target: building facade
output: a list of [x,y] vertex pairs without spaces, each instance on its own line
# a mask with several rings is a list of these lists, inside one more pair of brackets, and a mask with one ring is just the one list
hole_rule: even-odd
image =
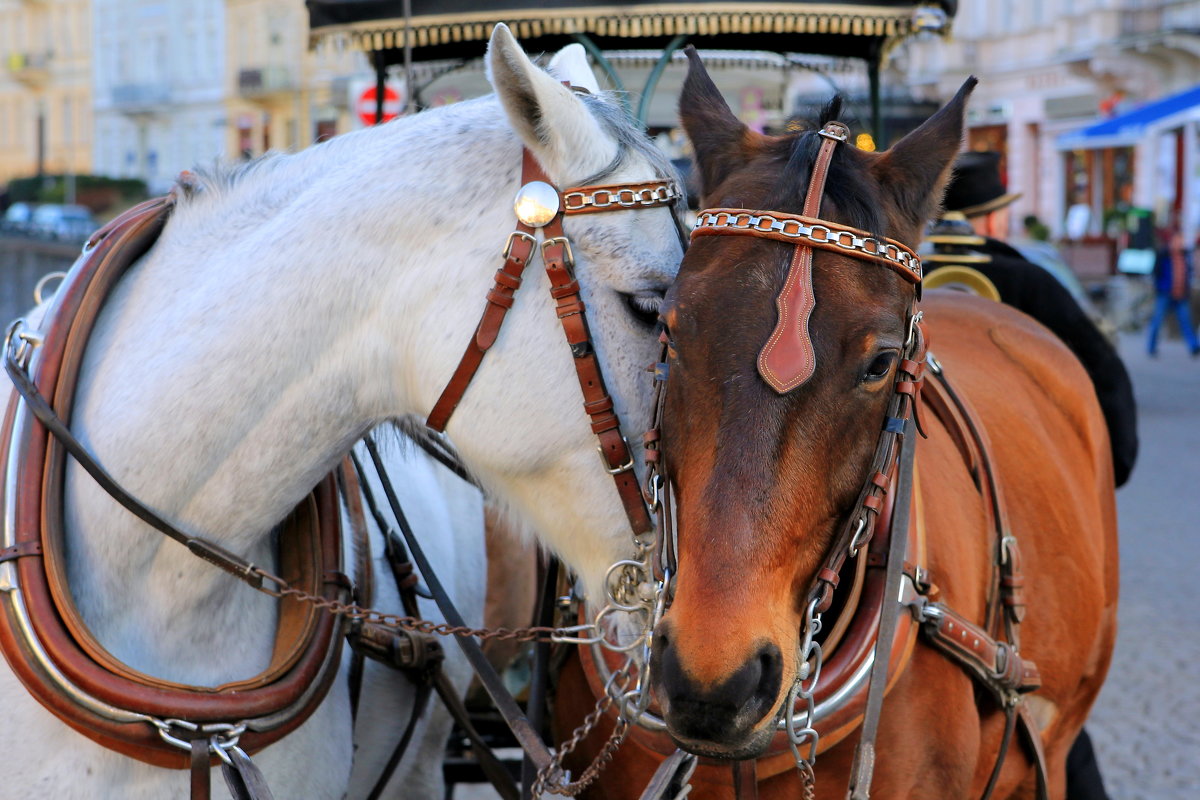
[[12,178],[41,174],[67,174],[91,171],[92,112],[91,67],[91,9],[89,0],[0,0],[0,186]]
[[1093,125],[1200,84],[1200,2],[1191,0],[962,0],[949,41],[917,41],[903,47],[896,55],[915,91],[931,98],[947,99],[970,73],[981,79],[970,108],[968,148],[1001,151],[1010,191],[1023,192],[1012,213],[1016,225],[1026,215],[1036,215],[1058,236],[1066,235],[1067,212],[1075,206],[1072,234],[1082,239],[1114,240],[1122,211],[1132,206],[1154,210],[1159,223],[1180,223],[1193,240],[1200,231],[1200,208],[1195,207],[1197,160],[1195,122],[1177,119],[1164,130],[1150,126],[1120,140],[1079,135]]

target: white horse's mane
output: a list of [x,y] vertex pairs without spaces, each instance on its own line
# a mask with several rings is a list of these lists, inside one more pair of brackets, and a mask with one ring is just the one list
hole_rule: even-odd
[[[202,219],[202,209],[214,214],[236,209],[237,213],[266,215],[300,191],[314,179],[314,170],[321,162],[336,161],[355,151],[364,136],[378,136],[381,129],[377,127],[342,134],[297,152],[274,150],[244,161],[219,160],[197,166],[181,175],[176,188],[178,209],[189,208],[188,218]],[[633,157],[643,159],[653,165],[659,178],[675,180],[682,192],[683,183],[676,168],[663,152],[649,140],[621,102],[616,92],[602,92],[598,94],[580,93],[581,99],[592,115],[617,143],[617,153],[612,161],[596,173],[579,177],[577,184],[584,185],[597,183],[616,172]],[[497,98],[489,95],[437,110],[426,111],[419,117],[401,117],[384,124],[382,130],[400,135],[406,127],[446,112],[468,118],[479,115],[481,124],[488,117],[501,118]]]

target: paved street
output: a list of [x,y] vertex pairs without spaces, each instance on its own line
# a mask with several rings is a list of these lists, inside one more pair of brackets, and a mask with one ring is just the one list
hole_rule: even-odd
[[1190,359],[1179,340],[1162,341],[1157,360],[1145,356],[1143,337],[1124,337],[1120,349],[1133,378],[1139,406],[1140,457],[1130,482],[1118,492],[1122,575],[1119,636],[1110,673],[1089,725],[1112,800],[1181,800],[1200,797],[1200,525],[1200,361]]

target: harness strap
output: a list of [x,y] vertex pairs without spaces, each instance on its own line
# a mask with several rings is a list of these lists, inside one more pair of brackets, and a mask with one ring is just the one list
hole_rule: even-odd
[[551,283],[551,294],[557,302],[557,312],[570,348],[584,399],[584,408],[590,419],[592,430],[599,440],[599,448],[606,470],[613,478],[634,535],[646,533],[653,529],[634,471],[634,460],[627,442],[622,434],[612,398],[607,392],[592,342],[578,283],[572,275],[573,259],[569,243],[563,232],[561,213],[545,226],[545,238],[542,245],[545,268]]
[[[510,775],[472,724],[469,713],[443,670],[444,653],[439,642],[425,634],[393,629],[366,622],[349,640],[354,655],[361,660],[365,656],[405,673],[418,689],[409,721],[373,788],[371,797],[376,797],[386,788],[411,740],[416,724],[427,705],[430,689],[436,691],[449,713],[470,741],[480,767],[503,800],[519,800],[519,795]],[[427,593],[420,585],[412,563],[408,558],[403,544],[392,529],[378,505],[358,456],[352,451],[349,457],[348,484],[352,483],[361,494],[386,542],[385,554],[406,614],[418,616],[417,595]],[[456,460],[444,466],[458,474]],[[380,480],[387,481],[388,477],[381,473]],[[433,450],[426,450],[436,458]]]
[[228,762],[222,760],[221,771],[233,800],[274,800],[274,796],[269,787],[262,773],[246,754],[237,747],[231,747],[226,752]]
[[1028,705],[1023,702],[1016,706],[1018,721],[1018,730],[1035,765],[1037,780],[1036,800],[1048,800],[1048,772],[1043,745],[1038,726],[1029,710]]
[[1037,690],[1041,684],[1040,674],[1034,662],[1021,658],[1012,644],[991,638],[983,629],[953,610],[940,603],[927,603],[922,611],[925,617],[923,628],[928,642],[962,667],[992,693],[1001,706],[1011,705],[1017,695]]
[[915,420],[908,419],[901,445],[900,468],[892,513],[892,523],[887,558],[884,594],[861,735],[851,768],[848,795],[852,800],[868,800],[875,761],[875,739],[878,733],[879,719],[887,684],[891,649],[902,606],[898,603],[903,570],[913,488],[913,473],[916,445]]
[[393,776],[395,771],[413,736],[417,723],[428,704],[432,689],[430,681],[414,681],[417,690],[409,720],[399,740],[393,750],[380,775],[368,796],[367,800],[378,800]]
[[[621,431],[612,398],[607,393],[586,320],[584,304],[572,272],[574,257],[562,227],[563,215],[668,205],[678,199],[673,184],[660,182],[625,186],[575,187],[566,191],[567,203],[560,193],[557,212],[543,227],[542,256],[551,284],[550,292],[557,304],[557,312],[570,346],[593,433],[599,438],[599,450],[607,471],[612,475],[634,535],[646,533],[653,529],[633,468],[634,459]],[[487,350],[493,345],[536,245],[536,227],[520,220],[505,246],[505,265],[498,271],[480,322],[460,362],[425,423],[432,429],[443,432],[477,371]],[[535,181],[553,185],[529,149],[523,150],[522,185]]]
[[[439,432],[443,431],[482,362],[485,353],[494,344],[507,312],[513,305],[515,293],[520,286],[523,272],[528,265],[536,247],[535,228],[518,219],[515,230],[510,234],[504,250],[505,264],[496,272],[494,285],[487,295],[487,304],[474,334],[471,338],[461,360],[426,421],[427,426]],[[524,149],[521,180],[523,185],[532,181],[550,182],[541,167],[528,149]]]
[[[475,670],[478,677],[520,745],[541,771],[551,765],[552,757],[537,731],[532,726],[475,640],[460,636],[455,638],[460,648]],[[438,579],[405,516],[390,482],[384,478],[382,483],[394,516],[417,565],[427,582],[434,599],[446,620],[453,626],[466,626],[462,616]],[[382,479],[387,473],[373,438],[368,436],[364,439],[375,468]]]
[[7,548],[0,549],[0,563],[30,556],[43,556],[43,549],[40,541],[24,541]]
[[733,761],[731,766],[735,800],[758,800],[759,795],[758,790],[757,763],[756,759]]
[[211,781],[208,739],[204,737],[200,737],[190,740],[190,800],[210,800],[211,794]]
[[[809,318],[815,306],[815,300],[812,283],[812,247],[797,241],[783,288],[776,300],[778,321],[766,344],[760,352],[757,361],[760,374],[770,387],[780,394],[788,392],[809,380],[815,371],[816,356],[808,329]],[[818,218],[830,161],[837,143],[845,141],[849,134],[848,128],[840,122],[828,122],[820,132],[823,140],[812,170],[803,209],[803,216]]]

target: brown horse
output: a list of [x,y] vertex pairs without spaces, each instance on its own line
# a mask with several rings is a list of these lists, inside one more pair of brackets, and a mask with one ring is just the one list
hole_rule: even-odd
[[[811,247],[810,376],[783,388],[765,381],[760,354],[778,324],[777,299],[795,265],[795,245],[759,236],[696,236],[662,310],[670,341],[661,446],[677,498],[677,569],[671,605],[655,632],[652,674],[658,708],[675,745],[712,759],[753,759],[765,753],[777,731],[800,667],[798,649],[812,587],[817,583],[829,549],[860,509],[869,485],[881,427],[899,391],[913,395],[927,437],[916,444],[911,516],[916,529],[905,569],[926,581],[925,595],[1004,642],[1020,620],[1019,658],[1040,669],[1040,689],[1005,695],[1029,710],[1044,749],[1050,798],[1064,796],[1066,756],[1105,678],[1116,630],[1117,556],[1112,468],[1105,424],[1087,376],[1073,355],[1048,330],[1007,306],[953,292],[929,292],[921,303],[930,345],[953,392],[929,379],[919,402],[919,369],[905,344],[917,290],[899,273],[853,251]],[[844,143],[833,148],[819,214],[803,209],[822,138],[816,130],[780,137],[757,135],[736,119],[694,55],[681,100],[682,120],[695,149],[705,206],[809,215],[914,246],[937,203],[961,139],[970,81],[946,107],[887,152],[871,154]],[[973,798],[983,794],[1005,737],[1006,715],[994,698],[910,622],[901,631],[879,726],[872,793],[878,798]],[[822,733],[815,773],[817,797],[844,797],[861,718],[861,701],[848,723]],[[634,798],[667,750],[634,735],[593,791],[593,797]],[[993,797],[1032,797],[1036,789],[1032,749],[1013,745],[998,774]],[[801,797],[801,782],[787,755],[758,760],[758,791],[762,797]],[[694,797],[733,797],[731,771],[700,767]],[[1000,582],[1003,536],[1019,542],[1025,580],[1022,600],[1019,571]],[[570,712],[577,673],[565,676],[559,704]],[[838,605],[854,605],[840,594],[824,620],[828,635]]]

